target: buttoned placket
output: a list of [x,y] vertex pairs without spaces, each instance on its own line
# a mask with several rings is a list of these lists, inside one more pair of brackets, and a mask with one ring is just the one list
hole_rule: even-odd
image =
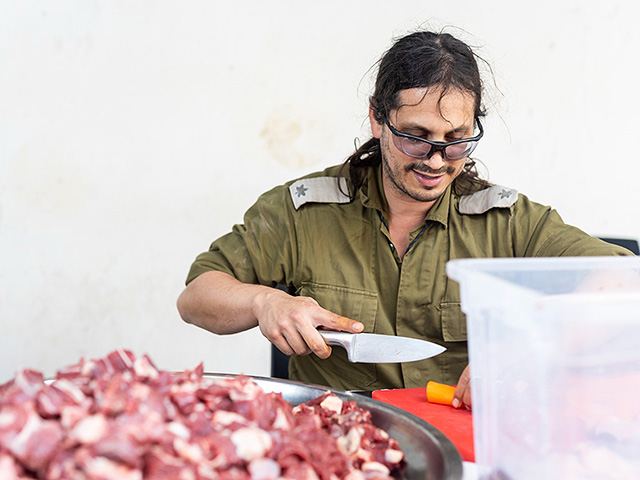
[[[410,241],[402,261],[399,257],[397,250],[390,240],[390,234],[387,223],[382,213],[378,211],[381,224],[380,229],[387,239],[390,249],[393,254],[398,266],[398,274],[397,293],[395,309],[394,330],[396,335],[416,336],[416,332],[413,326],[416,322],[426,321],[426,318],[415,317],[415,312],[409,306],[415,304],[415,289],[418,282],[424,281],[425,277],[430,277],[432,273],[432,267],[421,257],[420,249],[424,247],[418,241],[429,237],[425,233],[429,231],[429,227],[433,225],[434,221],[426,221],[425,225],[417,232],[413,231],[414,236]],[[424,375],[422,370],[417,370],[413,363],[399,365],[401,376],[405,385],[414,385],[419,384]],[[413,258],[416,253],[419,257]]]
[[[378,210],[377,212],[382,223],[387,231],[382,230],[389,241],[388,243],[398,263],[402,262],[395,246],[391,240],[390,236],[390,232],[388,224],[384,218],[383,214]],[[405,256],[407,255],[413,246],[417,241],[424,233],[429,225],[427,221],[421,230],[410,242],[405,252]]]

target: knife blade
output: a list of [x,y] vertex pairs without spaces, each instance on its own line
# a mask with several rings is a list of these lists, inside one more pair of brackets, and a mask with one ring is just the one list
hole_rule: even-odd
[[381,334],[359,333],[355,334],[346,332],[321,330],[319,332],[328,344],[343,347],[347,353],[348,360],[353,363],[397,363],[410,362],[429,358],[444,352],[446,348],[437,344],[423,340],[405,337]]

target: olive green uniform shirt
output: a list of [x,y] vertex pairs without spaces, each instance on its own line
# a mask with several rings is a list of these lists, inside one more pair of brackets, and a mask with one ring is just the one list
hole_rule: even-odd
[[344,389],[367,389],[423,387],[430,380],[455,384],[468,362],[466,322],[460,307],[459,285],[445,274],[445,265],[450,259],[492,257],[540,257],[630,254],[627,250],[608,244],[564,223],[556,211],[531,201],[514,190],[497,186],[466,197],[457,196],[449,187],[429,211],[424,224],[410,234],[410,247],[402,260],[392,245],[386,224],[387,206],[382,186],[380,168],[371,168],[363,186],[350,198],[351,186],[344,178],[338,187],[338,166],[277,187],[262,195],[246,213],[243,224],[234,226],[232,232],[215,241],[208,251],[198,256],[190,270],[187,283],[205,271],[216,270],[227,272],[242,282],[274,286],[278,284],[289,286],[299,295],[313,297],[323,308],[363,323],[365,332],[404,336],[424,339],[446,346],[446,352],[430,359],[402,364],[352,364],[342,348],[333,348],[330,358],[323,360],[314,355],[292,357],[289,366],[292,379]]

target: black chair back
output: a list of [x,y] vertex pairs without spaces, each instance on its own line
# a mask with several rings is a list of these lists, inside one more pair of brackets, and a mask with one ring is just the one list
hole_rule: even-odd
[[271,348],[271,377],[275,378],[284,379],[289,379],[288,370],[289,357],[283,353],[276,347],[272,343]]
[[620,246],[624,247],[632,252],[636,255],[640,255],[640,251],[639,242],[634,239],[610,238],[600,237],[600,239],[606,242]]

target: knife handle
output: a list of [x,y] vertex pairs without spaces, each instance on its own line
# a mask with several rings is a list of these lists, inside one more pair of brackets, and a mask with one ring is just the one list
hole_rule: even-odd
[[454,397],[454,393],[456,389],[456,386],[452,386],[439,383],[431,381],[428,381],[426,388],[426,394],[427,400],[431,403],[435,403],[445,405],[451,405]]
[[348,350],[353,338],[353,334],[347,332],[324,330],[319,330],[319,332],[324,339],[327,344],[330,345],[341,346],[347,350]]

